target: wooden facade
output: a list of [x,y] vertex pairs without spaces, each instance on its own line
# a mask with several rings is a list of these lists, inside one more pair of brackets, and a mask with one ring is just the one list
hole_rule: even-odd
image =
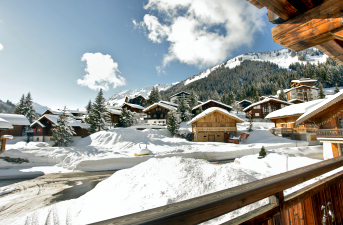
[[13,129],[4,130],[3,133],[5,135],[20,136],[24,136],[26,135],[25,131],[27,126],[19,125],[12,125],[13,127]]
[[123,104],[122,109],[124,109],[128,110],[132,112],[138,113],[142,113],[144,108],[143,107],[139,105],[131,104],[124,103],[124,106]]
[[204,111],[210,108],[215,107],[221,108],[229,112],[233,111],[232,110],[232,107],[223,103],[217,101],[211,100],[209,100],[197,106],[192,109],[192,114],[195,115],[199,114],[200,110],[200,106],[202,110],[203,111]]
[[170,102],[178,104],[180,100],[181,102],[182,98],[186,98],[185,99],[187,102],[190,95],[190,93],[182,91],[183,92],[180,92],[171,96],[170,97]]
[[284,107],[293,104],[287,102],[272,98],[268,98],[253,104],[243,110],[246,114],[247,118],[251,116],[253,120],[263,120],[269,113],[280,109]]
[[223,110],[214,110],[206,115],[206,111],[203,112],[204,116],[198,115],[201,117],[199,118],[196,117],[194,121],[190,121],[191,126],[192,124],[193,141],[198,142],[225,142],[225,133],[237,133],[237,128],[236,124],[244,121],[228,113],[223,112]]
[[[147,114],[147,117],[143,119],[149,123],[162,124],[166,124],[168,117],[168,113],[171,109],[170,107],[163,104],[159,104],[157,103],[143,112]],[[175,109],[177,108],[172,108]]]
[[277,43],[296,52],[315,46],[320,50],[341,64],[343,64],[343,25],[342,21],[343,11],[343,1],[339,0],[303,0],[299,1],[291,0],[287,1],[281,0],[247,0],[258,8],[266,7],[269,21],[280,25],[278,25],[272,29],[273,40]]
[[126,95],[125,101],[126,103],[139,105],[144,107],[147,103],[147,101],[142,95],[138,95],[138,96],[133,97],[135,98],[129,99]]

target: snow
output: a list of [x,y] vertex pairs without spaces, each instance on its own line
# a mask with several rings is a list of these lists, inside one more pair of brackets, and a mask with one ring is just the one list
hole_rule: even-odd
[[210,102],[214,102],[215,103],[231,109],[232,109],[232,107],[221,102],[213,100],[209,100],[201,104],[194,107],[193,108],[192,110],[194,110],[198,108],[203,106],[204,105],[205,105]]
[[[334,89],[335,91],[335,87],[331,87],[329,88],[323,88],[325,96],[326,95],[334,95],[335,94]],[[339,90],[343,90],[343,87],[338,87]]]
[[140,109],[144,109],[144,107],[136,104],[124,103],[123,107],[125,105],[131,106],[129,107]]
[[307,78],[309,79],[304,78],[306,79],[294,80],[292,80],[291,83],[293,82],[296,83],[302,83],[313,82],[317,82],[317,80],[311,79]]
[[8,121],[1,118],[0,119],[0,129],[13,129],[13,128],[12,124],[8,122]]
[[[55,223],[64,224],[87,224],[134,213],[178,202],[219,191],[261,179],[281,173],[286,171],[288,161],[288,169],[291,170],[321,161],[304,157],[297,157],[269,152],[269,153],[264,159],[258,159],[258,154],[246,156],[237,159],[232,163],[219,165],[215,165],[203,160],[178,157],[158,158],[153,158],[132,168],[119,171],[115,173],[107,179],[99,183],[95,188],[84,195],[76,199],[61,202],[38,210],[22,218],[13,218],[12,223],[19,224],[43,224],[47,221],[52,221],[53,217]],[[267,204],[269,200],[265,199],[206,222],[206,224],[219,224]],[[286,196],[287,195],[343,168],[339,168],[338,170],[303,183],[285,191]]]
[[[319,90],[319,88],[313,86],[301,85],[302,86],[298,86],[293,88],[288,89],[284,89],[284,93],[286,93],[292,90],[305,87],[313,89]],[[281,92],[281,90],[278,90],[277,93],[278,96]]]
[[122,111],[120,110],[113,109],[109,108],[105,109],[110,113],[116,115],[121,115],[122,113]]
[[189,78],[184,81],[184,85],[187,85],[191,83],[200,79],[206,78],[210,73],[219,67],[225,63],[223,63],[218,65],[217,65],[211,68],[207,69],[204,71],[195,76],[193,76]]
[[305,120],[312,114],[326,108],[330,106],[330,104],[338,101],[342,99],[343,99],[343,90],[341,90],[341,91],[334,95],[330,95],[326,96],[326,98],[318,104],[310,109],[305,113],[297,119],[296,123],[299,124],[301,123]]
[[[51,112],[53,115],[58,115],[63,113],[63,110],[57,109],[48,109],[43,113],[41,114],[43,114]],[[66,110],[65,114],[68,116],[73,117],[73,116],[70,112]]]
[[209,108],[204,111],[195,117],[190,121],[186,124],[189,125],[199,119],[207,115],[213,113],[211,112],[219,111],[231,117],[235,118],[237,122],[242,122],[240,123],[245,122],[242,119],[237,116],[233,114],[228,112],[227,110],[217,107],[213,107]]
[[7,121],[13,125],[21,125],[26,126],[30,125],[30,123],[28,119],[23,115],[14,114],[10,114],[0,113],[0,118],[1,118]]
[[323,101],[323,99],[317,99],[319,100],[315,100],[298,104],[296,104],[290,105],[278,110],[272,112],[268,114],[265,118],[266,119],[282,117],[295,115],[299,115],[303,114],[308,110],[315,106]]
[[[75,127],[80,127],[85,129],[89,128],[89,125],[86,123],[82,123],[78,121],[73,118],[69,117],[66,118],[70,126]],[[40,119],[45,118],[52,122],[52,123],[57,124],[58,116],[54,115],[46,114],[42,116],[36,121],[31,124],[31,128],[34,124],[39,123],[40,123],[39,120],[42,120]]]
[[257,105],[271,101],[275,101],[286,104],[287,105],[291,105],[294,103],[291,103],[277,99],[273,98],[266,98],[261,101],[254,103],[247,107],[243,109],[244,112],[253,107]]
[[176,110],[176,107],[174,107],[168,104],[162,103],[162,101],[161,101],[157,103],[155,103],[152,105],[144,109],[143,112],[145,112],[154,107],[157,106],[163,107],[169,110]]

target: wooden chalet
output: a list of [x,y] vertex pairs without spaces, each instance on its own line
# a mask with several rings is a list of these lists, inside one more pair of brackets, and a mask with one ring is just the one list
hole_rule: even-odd
[[[297,86],[293,88],[289,89],[285,89],[284,92],[288,100],[288,101],[293,100],[301,100],[306,102],[309,101],[315,100],[319,98],[319,90],[317,87],[313,86],[301,85],[302,86]],[[281,91],[280,90],[276,93],[279,95],[280,95]]]
[[238,103],[243,109],[251,105],[253,103],[250,101],[245,99],[243,100]]
[[325,99],[319,104],[309,110],[296,120],[295,124],[299,126],[315,126],[319,129],[316,130],[317,139],[323,144],[323,149],[324,159],[327,159],[340,156],[342,155],[343,141],[343,91],[336,94]]
[[148,123],[157,124],[166,125],[166,124],[168,117],[168,112],[170,112],[172,110],[176,110],[178,106],[178,105],[173,103],[164,101],[160,101],[160,102],[154,104],[144,109],[143,112],[147,114],[147,117],[143,119]]
[[268,119],[275,123],[275,128],[269,130],[274,134],[285,138],[289,138],[293,140],[306,141],[311,145],[319,145],[316,134],[317,128],[311,124],[303,125],[295,125],[296,120],[305,113],[313,107],[314,107],[323,101],[323,98],[318,100],[298,104],[294,104],[275,111],[267,115],[265,119]]
[[[33,129],[33,141],[37,141],[44,142],[52,141],[52,125],[57,123],[58,116],[46,114],[42,116],[39,119],[32,123],[30,127]],[[73,127],[75,133],[77,133],[72,136],[82,137],[86,137],[86,136],[90,135],[88,131],[89,125],[85,123],[82,123],[74,119],[75,118],[67,118],[69,125]]]
[[187,102],[190,95],[190,93],[182,91],[183,92],[180,92],[171,96],[170,97],[170,102],[177,104],[178,104],[184,97]]
[[3,151],[5,151],[6,141],[8,139],[9,139],[8,135],[4,135],[4,132],[10,130],[14,128],[11,123],[7,121],[4,119],[0,118],[0,152]]
[[252,104],[249,106],[243,109],[243,110],[246,114],[246,118],[247,117],[251,116],[253,121],[264,121],[264,119],[268,114],[272,112],[280,109],[284,107],[293,104],[288,102],[273,98],[264,98],[263,100]]
[[193,141],[198,142],[225,142],[225,134],[232,133],[237,133],[237,128],[236,124],[245,122],[238,117],[230,113],[226,110],[222,108],[216,107],[212,107],[207,109],[192,119],[187,125],[192,125]]
[[147,104],[147,100],[141,95],[138,95],[131,99],[126,96],[125,101],[126,103],[138,105],[143,107]]
[[122,113],[122,108],[113,106],[107,106],[106,112],[107,111],[110,117],[110,120],[112,124],[112,126],[114,126],[118,123],[119,117]]
[[142,113],[144,109],[144,107],[140,105],[127,103],[124,103],[122,107],[122,109],[124,109],[128,110],[132,112],[138,113]]
[[299,87],[300,86],[305,86],[303,85],[313,87],[317,86],[314,84],[318,81],[310,78],[302,78],[298,80],[292,80],[290,84],[291,88]]
[[10,123],[13,127],[13,129],[9,129],[4,131],[3,132],[4,135],[21,136],[26,136],[26,131],[27,131],[30,124],[29,120],[23,115],[14,114],[10,114],[0,113],[0,117]]
[[[43,113],[41,114],[44,115],[55,115],[57,116],[63,113],[63,110],[58,110],[60,109],[56,110],[49,109],[47,110]],[[73,114],[66,110],[66,111],[65,113],[67,117],[73,117]]]
[[[194,115],[196,115],[200,113],[201,110],[202,110],[203,111],[209,108],[216,107],[221,108],[227,111],[227,112],[231,112],[232,111],[232,107],[221,102],[213,100],[209,100],[201,104],[194,107],[193,106],[192,113]],[[200,107],[201,109],[200,111]]]

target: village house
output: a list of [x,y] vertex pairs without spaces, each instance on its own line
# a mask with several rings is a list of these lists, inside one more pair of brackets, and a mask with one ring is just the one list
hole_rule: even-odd
[[252,104],[249,106],[243,109],[243,110],[246,114],[247,119],[250,115],[251,116],[253,121],[256,122],[262,121],[263,122],[265,117],[270,113],[274,111],[278,110],[284,107],[293,104],[288,102],[273,98],[264,98],[263,100]]
[[192,129],[193,141],[198,142],[225,142],[226,134],[230,133],[231,134],[237,133],[237,128],[236,124],[245,122],[238,117],[230,113],[226,110],[222,108],[216,107],[212,107],[207,109],[195,117],[186,124],[188,125],[192,125]]
[[144,107],[140,105],[127,103],[124,103],[122,107],[122,109],[124,109],[128,110],[132,112],[138,113],[142,113],[144,109]]
[[201,104],[194,107],[193,106],[192,113],[194,115],[200,114],[201,110],[204,111],[209,108],[216,107],[221,108],[229,112],[232,110],[232,107],[221,102],[213,100],[209,100]]
[[185,99],[187,102],[190,95],[190,93],[182,91],[183,92],[180,92],[171,96],[170,97],[170,102],[178,104],[181,100],[181,99],[185,98]]
[[296,126],[304,125],[305,126],[315,126],[319,129],[316,132],[317,138],[323,145],[323,153],[324,159],[327,159],[340,156],[342,155],[343,133],[343,93],[342,91],[334,95],[329,96],[321,102],[309,110],[297,119],[295,123]]
[[[43,113],[42,112],[42,116],[45,115],[55,115],[57,116],[63,113],[63,110],[58,110],[60,109],[56,110],[49,109],[47,110]],[[65,115],[68,117],[74,117],[73,114],[66,110]]]
[[[302,86],[297,86],[293,88],[289,89],[285,89],[284,92],[286,96],[288,101],[295,100],[301,100],[306,102],[318,99],[319,95],[319,93],[318,95],[319,90],[317,87],[313,86],[301,85]],[[281,93],[280,89],[277,93],[279,96]]]
[[250,101],[245,99],[237,103],[242,107],[240,108],[244,108],[243,109],[251,105],[253,103]]
[[126,103],[138,105],[143,107],[147,104],[147,100],[141,95],[138,95],[131,99],[127,96],[125,97],[125,101]]
[[7,139],[10,139],[9,135],[4,135],[3,133],[6,131],[13,129],[13,128],[12,124],[5,120],[1,118],[0,119],[0,152],[5,150],[6,142]]
[[317,100],[303,103],[290,105],[283,108],[270,113],[264,118],[270,120],[275,123],[275,128],[270,130],[273,134],[294,140],[307,141],[311,145],[317,145],[320,143],[317,139],[316,132],[317,128],[314,126],[309,124],[305,125],[301,125],[295,126],[295,121],[302,115],[313,107],[322,102],[324,100],[322,99]]
[[120,115],[122,114],[122,109],[121,107],[111,106],[107,106],[106,109],[107,113],[108,112],[112,126],[114,126],[118,123]]
[[10,114],[0,113],[0,117],[10,123],[13,127],[13,129],[8,129],[10,130],[3,131],[3,135],[22,136],[26,136],[26,132],[28,129],[30,125],[30,123],[28,119],[23,115],[15,114]]
[[[87,116],[87,111],[80,111],[78,108],[77,110],[73,110],[67,109],[66,112],[68,112],[72,114],[74,118],[75,119],[80,121],[84,121],[85,119],[86,114]],[[62,111],[64,110],[59,110]]]
[[315,87],[315,83],[318,81],[310,78],[302,78],[298,80],[292,80],[290,83],[290,87],[293,88],[305,85],[306,86],[310,86]]
[[170,112],[172,110],[176,110],[178,106],[178,105],[173,103],[164,101],[159,101],[161,102],[155,103],[153,104],[143,110],[143,112],[147,114],[147,117],[143,119],[148,123],[164,125],[166,125],[166,124],[168,117],[168,112]]
[[[44,142],[52,141],[52,125],[57,123],[58,117],[59,116],[54,115],[46,114],[42,116],[39,119],[32,123],[30,127],[33,129],[33,141],[37,141]],[[89,125],[85,123],[82,123],[70,117],[67,117],[67,122],[68,120],[69,125],[73,127],[75,134],[72,136],[79,137],[85,137],[89,135],[88,129]]]

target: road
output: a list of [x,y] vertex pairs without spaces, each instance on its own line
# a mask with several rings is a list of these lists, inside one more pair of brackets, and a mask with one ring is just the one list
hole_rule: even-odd
[[10,193],[0,196],[0,212],[1,224],[12,224],[11,221],[15,218],[24,216],[36,210],[55,203],[66,200],[77,198],[94,188],[98,183],[112,175],[116,171],[102,171],[100,172],[81,172],[65,173],[49,174],[41,176],[28,180],[21,179],[9,180],[0,180],[0,188],[6,186],[6,188],[16,190]]

